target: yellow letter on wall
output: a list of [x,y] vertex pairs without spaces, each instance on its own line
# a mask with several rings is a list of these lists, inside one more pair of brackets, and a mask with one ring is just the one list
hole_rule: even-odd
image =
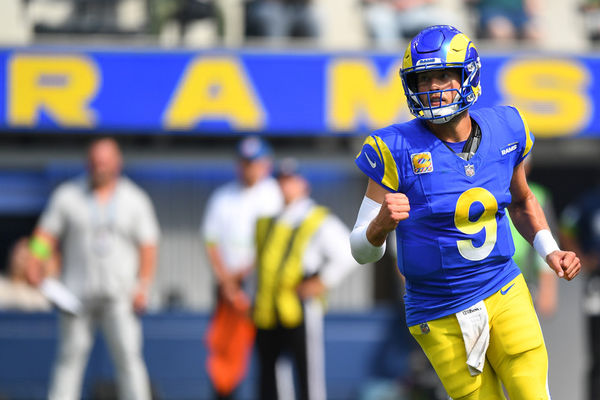
[[361,122],[372,128],[380,127],[408,119],[408,111],[402,83],[398,74],[399,62],[392,65],[383,79],[379,79],[378,74],[371,62],[367,60],[339,60],[332,63],[329,69],[328,101],[329,125],[331,129],[347,131],[356,129]]
[[235,59],[229,58],[200,58],[190,64],[165,114],[164,121],[167,128],[174,129],[191,129],[202,120],[223,120],[228,122],[236,129],[261,129],[264,124],[264,114],[260,103],[254,93],[252,86],[246,77],[243,69]]
[[95,124],[95,114],[88,106],[96,93],[99,85],[100,76],[93,62],[84,56],[68,55],[39,55],[17,54],[10,59],[8,74],[8,120],[10,125],[15,126],[34,127],[38,122],[41,109],[60,126],[89,128]]
[[521,60],[509,63],[500,74],[499,81],[499,87],[505,98],[505,103],[517,106],[523,113],[533,134],[539,137],[549,137],[563,135],[575,134],[585,127],[589,120],[592,101],[586,93],[590,81],[587,69],[576,62],[564,60]]

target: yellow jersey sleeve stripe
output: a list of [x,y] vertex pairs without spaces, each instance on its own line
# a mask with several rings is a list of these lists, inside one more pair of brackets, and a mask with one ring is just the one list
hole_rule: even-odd
[[[364,145],[369,145],[374,149],[384,167],[384,175],[381,182],[384,185],[392,189],[397,191],[399,187],[399,176],[395,161],[388,147],[382,139],[376,136],[370,136],[365,140]],[[357,157],[361,154],[359,153]]]
[[522,113],[519,109],[515,107],[523,123],[526,137],[526,141],[524,150],[522,156],[523,157],[525,157],[530,151],[533,145],[533,141],[531,137],[531,133],[529,128],[527,122]]
[[[383,164],[383,161],[381,157],[381,153],[380,153],[374,138],[372,137],[374,136],[368,136],[370,137],[366,138],[364,144],[363,142],[363,146],[370,145],[375,151],[380,160]],[[361,152],[360,150],[356,156],[357,159],[362,153],[362,149]]]
[[388,147],[382,139],[378,137],[375,137],[379,152],[383,158],[384,170],[384,174],[382,182],[385,186],[389,187],[397,191],[399,188],[399,177],[397,168],[396,163]]

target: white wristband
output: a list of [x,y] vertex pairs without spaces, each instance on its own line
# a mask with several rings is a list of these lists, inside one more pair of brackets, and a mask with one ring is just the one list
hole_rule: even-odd
[[533,246],[540,256],[546,261],[546,256],[554,251],[559,250],[559,246],[553,237],[551,231],[544,229],[537,232],[534,238],[533,242]]

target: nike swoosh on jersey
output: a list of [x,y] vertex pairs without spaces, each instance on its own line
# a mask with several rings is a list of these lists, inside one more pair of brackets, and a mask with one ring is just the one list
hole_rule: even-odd
[[500,292],[503,296],[504,295],[516,284],[514,283],[509,286],[509,287],[504,290],[501,289]]
[[365,156],[367,159],[367,160],[373,169],[374,168],[375,168],[377,164],[376,163],[376,162],[371,161],[371,160],[366,152],[365,151]]

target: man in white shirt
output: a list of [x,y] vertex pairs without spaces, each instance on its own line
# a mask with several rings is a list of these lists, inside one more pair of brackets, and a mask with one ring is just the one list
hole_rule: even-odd
[[289,382],[283,382],[279,361],[283,354],[290,353],[298,374],[299,400],[326,400],[323,337],[323,296],[327,290],[333,288],[358,265],[352,257],[348,240],[349,230],[340,219],[309,197],[310,190],[308,181],[299,173],[298,164],[294,159],[284,159],[275,173],[284,198],[285,207],[277,216],[262,218],[257,222],[257,290],[253,310],[253,317],[257,330],[256,341],[260,364],[258,399],[269,400],[292,398],[289,393],[279,393],[280,387],[290,387]]
[[62,259],[61,282],[82,302],[78,314],[61,313],[59,321],[60,326],[59,345],[48,398],[52,400],[73,400],[81,398],[81,386],[83,374],[97,325],[101,327],[115,363],[119,399],[150,400],[150,386],[142,354],[142,335],[140,322],[136,314],[143,312],[147,304],[149,288],[154,276],[159,235],[159,227],[150,198],[134,183],[121,175],[122,159],[118,143],[109,137],[93,140],[88,151],[88,174],[63,183],[54,192],[35,229],[30,248],[35,256],[30,267],[30,280],[39,285],[43,277],[41,261],[50,258],[60,245]]
[[[253,329],[247,315],[249,300],[243,286],[248,275],[254,267],[255,255],[255,231],[256,221],[260,216],[273,215],[281,209],[283,203],[281,193],[277,184],[271,175],[272,165],[272,149],[266,141],[256,136],[251,136],[239,141],[237,150],[238,179],[225,184],[215,190],[208,201],[201,229],[210,265],[214,273],[218,288],[217,305],[212,327],[208,335],[209,358],[207,367],[218,399],[232,398],[234,391],[244,377],[253,337]],[[230,329],[221,333],[215,323],[223,319],[217,317],[224,314],[229,316],[239,325],[237,330]],[[232,335],[252,330],[242,339],[247,345],[235,350],[230,344],[237,341],[233,338],[225,337],[228,333]],[[228,365],[228,358],[220,359],[217,354],[230,354],[235,361],[233,365]],[[226,379],[224,375],[235,374],[231,379]]]

